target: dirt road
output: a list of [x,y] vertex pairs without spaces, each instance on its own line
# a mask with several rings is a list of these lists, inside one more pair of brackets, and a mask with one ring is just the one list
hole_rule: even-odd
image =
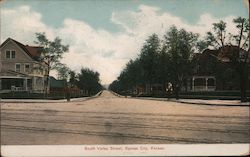
[[103,93],[97,98],[79,102],[41,103],[1,103],[1,145],[35,145],[40,144],[45,145],[49,144],[51,145],[58,144],[62,145],[67,144],[148,144],[199,143],[250,143],[249,112],[249,107],[223,106],[213,106],[193,105],[174,102],[168,102],[149,100],[143,100],[118,97],[107,91],[103,91]]

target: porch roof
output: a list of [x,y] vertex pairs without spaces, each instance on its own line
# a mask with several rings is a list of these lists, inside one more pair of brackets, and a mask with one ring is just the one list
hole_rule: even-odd
[[205,76],[201,75],[193,75],[195,76],[191,76],[191,78],[211,78],[215,79],[216,77],[215,76],[211,76],[203,75]]
[[8,71],[1,71],[0,74],[0,78],[30,78],[30,76],[26,74],[14,71],[10,70],[6,70]]

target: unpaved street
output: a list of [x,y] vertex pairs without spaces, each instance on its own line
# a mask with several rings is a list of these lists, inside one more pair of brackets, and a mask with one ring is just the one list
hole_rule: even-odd
[[144,100],[118,97],[105,90],[100,97],[78,102],[42,103],[1,103],[1,144],[5,145],[40,144],[44,145],[51,144],[51,145],[58,144],[148,144],[199,143],[250,143],[249,112],[249,107],[195,105],[172,102],[168,102],[149,100]]

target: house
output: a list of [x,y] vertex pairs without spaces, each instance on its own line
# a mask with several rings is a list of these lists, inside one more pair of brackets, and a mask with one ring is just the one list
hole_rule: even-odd
[[51,76],[49,77],[50,85],[50,93],[56,93],[65,92],[66,88],[67,88],[67,84],[66,80],[58,80],[55,78]]
[[41,55],[40,51],[41,47],[25,45],[13,39],[9,38],[1,44],[0,49],[0,93],[5,93],[19,91],[23,91],[33,93],[44,93],[45,76],[47,69],[46,63],[39,60],[39,58]]
[[64,95],[66,98],[66,94],[69,93],[71,97],[77,97],[84,96],[88,95],[88,92],[85,90],[80,90],[77,86],[71,85],[70,84],[65,81],[67,80],[58,80],[52,76],[49,77],[50,85],[50,94],[53,95]]
[[[217,90],[221,91],[230,90],[239,90],[240,88],[238,74],[234,68],[233,68],[231,63],[232,59],[239,60],[244,54],[248,53],[242,49],[240,50],[240,54],[237,54],[238,50],[238,47],[229,45],[231,46],[226,46],[218,50],[214,50],[206,49],[201,53],[196,53],[193,58],[193,60],[195,63],[196,67],[195,67],[192,75],[186,80],[182,90],[185,91],[213,91]],[[248,80],[250,83],[250,76],[248,76]],[[249,61],[247,62],[248,66],[249,66]]]
[[218,55],[218,51],[210,50],[211,49],[206,49],[201,53],[195,53],[193,57],[193,59],[195,66],[193,70],[193,73],[185,80],[183,85],[182,86],[182,91],[215,91],[216,89],[216,79],[215,75],[216,71],[216,67],[219,62],[217,57]]

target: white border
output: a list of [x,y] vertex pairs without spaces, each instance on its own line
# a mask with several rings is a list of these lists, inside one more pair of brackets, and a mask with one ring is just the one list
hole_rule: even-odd
[[[74,157],[83,156],[240,156],[246,156],[250,154],[250,144],[185,144],[168,144],[158,145],[149,144],[145,145],[33,145],[11,146],[1,145],[1,155],[10,157],[23,156],[27,157],[40,156],[46,157],[57,156],[63,156],[61,157],[70,156]],[[130,150],[127,148],[135,148]],[[160,148],[158,149],[151,149],[153,148]]]

